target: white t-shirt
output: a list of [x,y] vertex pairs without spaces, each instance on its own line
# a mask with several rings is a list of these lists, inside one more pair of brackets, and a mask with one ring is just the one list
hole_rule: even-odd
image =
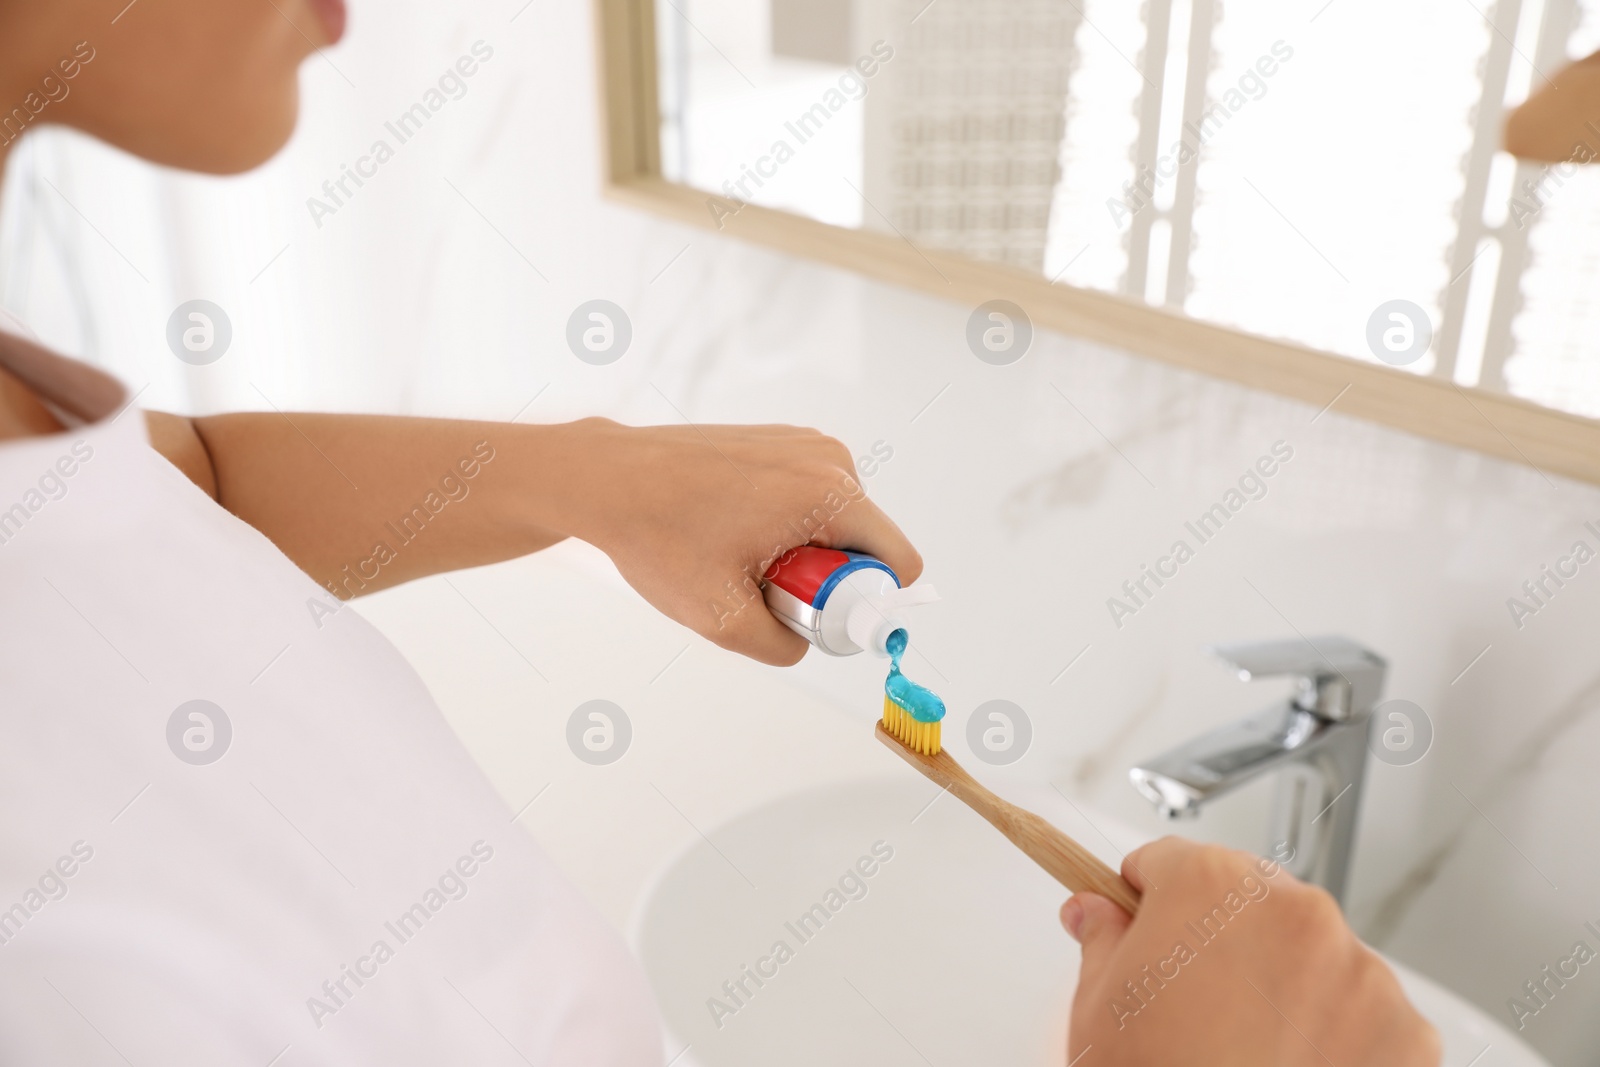
[[0,986],[0,1064],[179,1065],[526,1064],[554,1067],[644,1067],[662,1062],[661,1038],[646,980],[612,929],[551,866],[454,737],[419,678],[385,637],[302,573],[267,539],[208,498],[148,446],[142,417],[113,378],[0,335],[0,359],[74,425],[62,434],[0,442]]

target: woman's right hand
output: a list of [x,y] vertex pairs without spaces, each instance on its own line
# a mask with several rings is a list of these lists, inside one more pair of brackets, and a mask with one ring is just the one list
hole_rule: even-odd
[[1062,907],[1062,923],[1082,945],[1082,965],[1071,1017],[1067,1062],[1087,1067],[1143,1067],[1179,1063],[1193,1067],[1352,1067],[1381,1064],[1397,1067],[1438,1067],[1442,1053],[1436,1032],[1410,1005],[1390,968],[1352,933],[1331,895],[1294,878],[1275,863],[1240,852],[1167,837],[1127,855],[1122,875],[1144,895],[1135,918],[1103,897],[1080,892]]

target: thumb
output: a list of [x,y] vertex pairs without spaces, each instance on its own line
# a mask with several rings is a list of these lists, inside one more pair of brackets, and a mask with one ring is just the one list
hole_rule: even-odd
[[1132,921],[1131,917],[1120,906],[1101,896],[1085,892],[1073,896],[1062,907],[1061,920],[1068,933],[1082,945],[1081,975],[1086,978],[1104,966],[1123,937]]

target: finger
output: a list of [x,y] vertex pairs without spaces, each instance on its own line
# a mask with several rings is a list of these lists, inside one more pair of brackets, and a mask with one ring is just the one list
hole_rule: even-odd
[[1165,873],[1176,871],[1203,850],[1203,846],[1183,838],[1169,835],[1135,849],[1124,857],[1121,867],[1122,876],[1142,894],[1159,887]]
[[1073,896],[1061,907],[1061,920],[1068,933],[1083,946],[1104,944],[1106,938],[1118,940],[1133,920],[1123,908],[1104,897],[1086,891]]
[[772,666],[792,666],[801,660],[810,646],[807,641],[778,621],[761,598],[752,598],[736,612],[721,615],[713,628],[704,634],[719,646]]
[[863,495],[849,501],[834,517],[814,541],[827,547],[846,549],[862,552],[881,560],[891,568],[902,586],[910,585],[922,574],[923,559],[899,527],[871,500]]
[[1144,846],[1125,855],[1121,865],[1121,872],[1124,879],[1142,896],[1148,893],[1159,884],[1150,876],[1147,865],[1154,865],[1157,859],[1145,850],[1150,846]]
[[1067,900],[1060,910],[1059,917],[1064,929],[1077,941],[1084,916],[1082,901],[1077,894]]
[[1080,973],[1080,986],[1087,983],[1092,985],[1100,970],[1108,964],[1114,950],[1121,941],[1133,920],[1122,908],[1104,897],[1085,892],[1077,894],[1064,904],[1061,913],[1062,921],[1067,930],[1082,946],[1082,961]]

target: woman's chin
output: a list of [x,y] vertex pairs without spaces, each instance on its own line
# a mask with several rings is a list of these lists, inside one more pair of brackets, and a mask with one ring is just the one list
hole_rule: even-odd
[[145,140],[136,136],[128,139],[105,138],[150,162],[172,168],[216,175],[233,175],[253,170],[273,158],[286,144],[294,132],[298,117],[298,93],[292,92],[269,112],[257,107],[248,115],[234,115],[222,122],[200,122],[183,131],[162,131],[162,135]]

